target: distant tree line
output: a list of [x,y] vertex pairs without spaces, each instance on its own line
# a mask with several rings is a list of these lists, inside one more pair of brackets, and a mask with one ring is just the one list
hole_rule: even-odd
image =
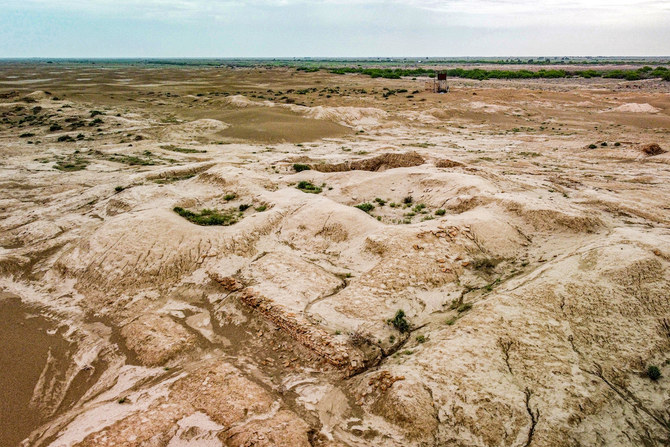
[[305,66],[296,68],[300,71],[314,72],[324,69],[335,74],[344,74],[353,73],[367,75],[373,78],[399,79],[403,77],[418,77],[422,76],[435,77],[438,71],[445,71],[449,77],[483,80],[492,79],[544,79],[577,77],[584,78],[608,78],[623,79],[631,81],[645,79],[660,78],[666,81],[670,81],[670,69],[662,66],[654,68],[647,66],[635,69],[594,70],[596,69],[582,70],[542,69],[535,71],[523,69],[519,70],[489,70],[478,68],[467,69],[463,68],[454,68],[442,70],[438,70],[427,68],[415,68],[411,69],[399,68],[336,67],[323,67]]

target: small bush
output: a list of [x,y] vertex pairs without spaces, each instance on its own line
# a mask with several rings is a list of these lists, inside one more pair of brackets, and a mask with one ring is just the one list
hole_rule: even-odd
[[446,210],[444,209],[439,209],[435,211],[435,215],[440,216],[444,216],[446,214]]
[[495,268],[499,262],[497,259],[491,258],[479,258],[472,261],[472,268],[479,270],[491,270]]
[[58,137],[57,142],[75,142],[74,138],[68,135],[64,135],[66,136],[62,136]]
[[204,209],[198,213],[178,207],[176,207],[172,210],[182,217],[195,224],[203,226],[210,226],[219,225],[226,226],[231,225],[237,222],[235,215],[231,212],[227,211],[222,212],[220,211],[208,209]]
[[409,204],[413,203],[413,198],[412,196],[408,196],[402,199],[404,204]]
[[311,170],[311,168],[309,165],[296,163],[297,164],[293,164],[293,168],[296,172],[300,172],[308,170]]
[[457,320],[457,319],[453,317],[446,320],[445,323],[450,326],[454,324]]
[[389,320],[389,323],[395,327],[399,332],[404,333],[409,332],[410,328],[410,324],[405,317],[405,312],[401,309],[396,312],[396,313],[393,319]]
[[595,149],[598,147],[594,144],[591,144],[587,147],[590,149]]
[[53,132],[57,131],[62,130],[62,127],[58,124],[52,124],[49,129],[49,131]]
[[253,205],[247,204],[240,204],[238,208],[240,212],[243,212],[250,208]]
[[661,374],[660,370],[657,366],[651,365],[647,367],[646,373],[647,377],[653,381],[657,381],[661,378]]
[[233,200],[237,197],[235,193],[229,193],[231,194],[227,194],[224,196],[224,200],[229,201]]
[[355,206],[357,208],[367,213],[369,213],[374,207],[375,206],[370,203],[363,203]]
[[122,192],[125,188],[122,186],[116,186],[115,188],[115,192]]
[[318,194],[322,192],[322,188],[319,187],[312,184],[311,182],[307,181],[302,181],[298,183],[297,188],[303,192],[308,193]]
[[19,136],[21,138],[29,138],[35,136],[35,134],[34,133],[26,132],[28,133],[24,133]]
[[459,306],[458,305],[457,312],[460,313],[466,312],[468,311],[472,308],[472,304],[470,303],[464,303]]
[[267,210],[267,206],[266,205],[262,205],[257,207],[254,209],[258,212],[263,212]]
[[379,204],[380,206],[384,206],[386,203],[386,201],[380,198],[375,198],[375,202]]
[[423,335],[419,335],[416,337],[416,341],[421,344],[425,342],[426,340],[425,336]]

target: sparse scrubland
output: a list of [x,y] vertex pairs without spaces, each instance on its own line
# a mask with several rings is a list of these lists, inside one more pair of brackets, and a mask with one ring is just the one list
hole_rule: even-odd
[[[666,60],[552,60],[408,61],[201,61],[3,63],[0,73],[0,311],[0,349],[4,357],[0,385],[0,445],[48,446],[173,446],[177,445],[330,447],[529,446],[663,446],[670,441],[670,90]],[[431,94],[429,77],[444,67],[449,71],[450,93]]]

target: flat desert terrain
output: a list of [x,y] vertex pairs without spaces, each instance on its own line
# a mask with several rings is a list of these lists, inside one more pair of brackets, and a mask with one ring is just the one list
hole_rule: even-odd
[[428,78],[387,79],[280,68],[169,67],[143,64],[3,63],[0,72],[0,446],[293,446],[297,447],[560,446],[661,446],[670,444],[670,152],[670,82],[593,79],[451,81],[449,94],[427,91]]

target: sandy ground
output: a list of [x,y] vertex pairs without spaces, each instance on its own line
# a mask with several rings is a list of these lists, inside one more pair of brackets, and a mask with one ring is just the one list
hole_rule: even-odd
[[[612,80],[452,81],[449,95],[426,92],[426,79],[387,80],[280,69],[238,69],[17,63],[0,69],[0,291],[2,347],[0,444],[32,446],[662,446],[670,442],[670,153],[670,82]],[[230,225],[198,226],[173,210],[176,206],[189,211],[216,210]],[[647,376],[650,365],[661,371],[658,381]]]

